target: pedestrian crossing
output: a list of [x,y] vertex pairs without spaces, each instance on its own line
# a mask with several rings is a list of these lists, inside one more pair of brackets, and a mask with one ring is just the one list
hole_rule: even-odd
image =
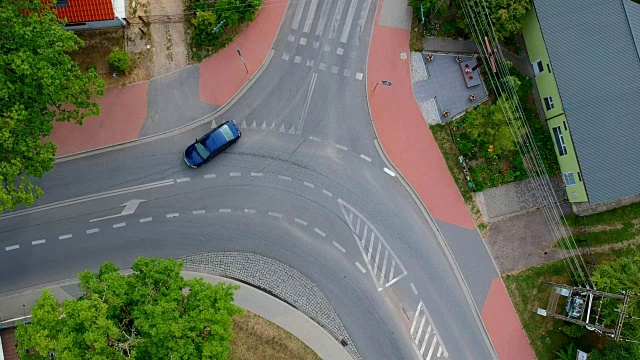
[[440,340],[435,328],[432,324],[431,319],[423,302],[421,300],[417,308],[410,330],[414,348],[419,357],[424,360],[439,359],[448,358],[448,354]]
[[339,199],[338,201],[345,219],[350,228],[363,257],[369,271],[379,291],[393,284],[408,274],[405,268],[381,235],[371,223],[366,218],[350,205]]

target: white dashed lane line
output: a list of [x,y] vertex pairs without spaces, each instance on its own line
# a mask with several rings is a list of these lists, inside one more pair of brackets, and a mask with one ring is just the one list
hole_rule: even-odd
[[239,172],[231,172],[230,175],[230,177],[237,177],[241,176],[241,173]]
[[171,214],[166,214],[166,218],[171,218],[178,217],[179,215],[179,213],[169,213]]
[[127,226],[126,225],[126,223],[124,222],[122,222],[120,223],[115,224],[114,223],[113,228],[118,228]]
[[360,158],[361,158],[367,161],[368,162],[372,162],[372,159],[371,158],[364,155],[365,154],[360,154]]
[[99,232],[99,228],[92,228],[94,229],[90,229],[86,230],[86,234],[91,234]]
[[321,142],[322,140],[316,137],[311,136],[307,137],[311,140],[318,142]]
[[261,177],[264,175],[261,173],[251,173],[251,176],[254,177]]
[[389,175],[393,177],[397,176],[396,175],[395,172],[394,172],[389,169],[385,167],[384,169],[384,173],[385,172]]
[[247,213],[253,214],[256,213],[256,210],[252,209],[244,209],[244,212]]
[[315,188],[315,185],[311,183],[304,181],[303,184],[308,187],[313,188]]
[[231,209],[219,209],[219,212],[222,213],[230,213],[231,211]]
[[348,149],[348,148],[342,145],[338,144],[334,144],[335,147],[342,150],[347,151]]
[[342,252],[345,253],[346,251],[341,245],[334,241],[331,243]]
[[419,294],[418,293],[418,292],[413,282],[412,283],[411,281],[410,286],[415,295]]
[[216,176],[216,174],[205,174],[204,177],[205,179],[209,179],[217,177]]
[[5,251],[10,251],[14,250],[19,249],[19,245],[11,245],[13,246],[9,246],[5,247]]
[[72,234],[64,234],[66,235],[61,235],[57,238],[60,240],[67,239],[72,237]]
[[138,221],[141,223],[143,223],[152,221],[152,217],[146,217],[148,218],[143,218]]
[[366,273],[366,269],[358,262],[355,262],[355,264],[362,273]]
[[324,194],[330,197],[334,196],[333,195],[332,193],[324,189],[322,190],[323,194]]
[[46,240],[44,239],[40,239],[42,240],[36,240],[31,242],[33,246],[34,245],[38,245],[46,243]]
[[297,218],[294,218],[294,220],[295,222],[300,224],[304,226],[306,226],[309,224],[305,221]]
[[190,181],[190,178],[188,177],[184,177],[186,178],[180,178],[176,180],[176,183],[178,183]]
[[199,215],[204,214],[207,212],[204,210],[194,210],[192,213],[195,215]]
[[317,228],[314,228],[314,231],[323,237],[327,236],[326,235],[326,234]]
[[281,218],[283,217],[283,214],[272,212],[267,213],[271,216]]
[[282,180],[291,181],[291,177],[284,176],[282,175],[278,175],[278,178]]

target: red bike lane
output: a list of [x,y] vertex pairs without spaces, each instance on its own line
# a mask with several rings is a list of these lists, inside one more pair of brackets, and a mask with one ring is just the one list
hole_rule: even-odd
[[[422,115],[413,95],[410,72],[409,30],[379,25],[380,15],[384,0],[379,1],[371,43],[367,72],[369,106],[375,129],[382,147],[392,163],[412,187],[436,220],[470,230],[475,230],[475,225],[431,132]],[[485,286],[489,289],[485,299],[474,299],[475,303],[483,304],[479,311],[488,334],[500,359],[536,359],[534,354],[500,276],[496,268],[494,279]],[[392,86],[374,86],[384,80],[391,81]],[[464,239],[444,239],[448,241],[461,241]],[[405,53],[407,57],[401,58],[401,53]],[[453,254],[454,258],[461,254]]]

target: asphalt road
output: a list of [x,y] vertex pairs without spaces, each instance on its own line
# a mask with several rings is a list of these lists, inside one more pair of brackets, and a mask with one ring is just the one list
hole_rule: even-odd
[[[70,277],[86,269],[96,270],[106,259],[127,268],[137,256],[177,257],[206,251],[251,251],[284,262],[307,276],[322,289],[341,319],[364,359],[409,359],[414,358],[491,359],[479,327],[439,243],[424,216],[396,178],[388,173],[374,145],[375,135],[368,112],[364,74],[376,3],[339,0],[320,2],[314,0],[290,3],[277,39],[271,63],[244,96],[215,121],[235,120],[244,132],[240,141],[206,166],[190,170],[181,159],[184,147],[209,129],[211,124],[155,141],[61,163],[37,182],[46,193],[35,205],[52,207],[16,216],[0,216],[0,250],[0,267],[0,292]],[[90,221],[122,212],[122,204],[133,199],[144,200],[132,214],[95,221]]]

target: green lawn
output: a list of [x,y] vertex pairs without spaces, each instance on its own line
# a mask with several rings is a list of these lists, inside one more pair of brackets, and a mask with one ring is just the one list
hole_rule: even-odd
[[[593,332],[582,338],[571,339],[560,329],[568,323],[562,321],[543,317],[534,313],[537,308],[546,308],[551,288],[540,284],[544,280],[559,283],[569,284],[569,276],[562,260],[553,263],[531,268],[514,275],[505,275],[504,280],[509,294],[524,328],[531,343],[538,360],[557,360],[556,352],[564,347],[570,342],[574,342],[578,348],[584,351],[590,351],[596,346],[601,346],[603,339]],[[625,248],[595,255],[596,263],[600,263],[604,261],[612,261],[622,256],[628,255],[634,251],[640,250],[640,246],[630,246]]]
[[[640,236],[640,203],[636,203],[630,205],[596,214],[590,215],[586,217],[587,222],[588,240],[592,247],[609,244],[618,243],[635,239]],[[567,217],[567,222],[575,238],[584,239],[584,227],[583,218],[572,214]],[[586,246],[586,243],[578,243],[578,246]]]

